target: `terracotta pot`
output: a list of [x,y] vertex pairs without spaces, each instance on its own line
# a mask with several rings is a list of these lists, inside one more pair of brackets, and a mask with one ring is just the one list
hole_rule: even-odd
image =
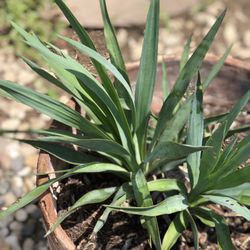
[[[250,65],[235,59],[230,58],[226,62],[221,71],[209,88],[204,98],[205,103],[213,107],[219,106],[220,111],[226,110],[236,102],[246,91],[250,89]],[[57,217],[56,203],[50,191],[48,191],[39,199],[39,206],[42,213],[45,229],[48,230],[50,226],[54,223]],[[57,250],[71,250],[77,248],[64,231],[60,225],[54,232],[48,236],[48,242],[51,249]],[[39,156],[37,167],[38,173],[45,172],[52,172],[55,166],[58,166],[59,162],[63,168],[63,163],[46,153],[41,152]],[[162,58],[166,62],[168,69],[168,73],[170,81],[170,86],[174,81],[178,73],[179,59],[174,57]],[[161,79],[162,75],[161,66],[159,63],[159,69],[157,77],[158,84],[156,86],[154,101],[152,108],[155,112],[159,111],[162,103],[161,94]],[[202,75],[207,75],[203,73],[208,72],[218,59],[216,56],[209,55],[206,59],[201,71]],[[132,82],[135,81],[138,69],[139,63],[134,63],[127,66],[130,76]],[[49,177],[38,177],[37,182],[37,186],[47,181]],[[71,100],[68,105],[74,109],[76,104]],[[54,122],[53,121],[52,126],[58,126],[58,123]],[[248,111],[250,111],[250,107],[248,105]]]

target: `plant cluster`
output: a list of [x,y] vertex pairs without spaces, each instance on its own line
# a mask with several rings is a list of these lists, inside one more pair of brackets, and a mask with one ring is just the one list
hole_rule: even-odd
[[65,27],[65,22],[60,21],[58,17],[52,16],[53,15],[48,16],[48,8],[50,9],[51,13],[54,8],[53,1],[49,0],[42,1],[36,0],[1,0],[0,5],[0,43],[2,47],[10,46],[14,45],[16,54],[21,54],[36,60],[39,58],[29,50],[26,50],[26,47],[22,41],[18,38],[18,34],[11,26],[8,20],[14,20],[20,25],[24,28],[28,30],[33,30],[41,38],[50,41],[54,42],[56,39],[56,33],[60,32],[61,29]]
[[[57,177],[36,188],[5,210],[0,212],[0,218],[7,216],[39,197],[54,183],[74,175],[86,173],[109,173],[120,178],[122,185],[100,189],[96,189],[86,193],[62,214],[58,218],[47,234],[51,233],[60,223],[79,208],[88,204],[103,203],[105,207],[92,232],[97,233],[104,225],[112,211],[116,210],[139,216],[142,226],[147,230],[150,242],[157,249],[170,249],[185,229],[191,227],[193,234],[195,250],[199,248],[199,236],[196,224],[199,221],[210,227],[215,227],[218,244],[221,249],[234,249],[227,224],[223,217],[212,210],[209,204],[218,204],[228,208],[250,221],[250,211],[247,207],[250,203],[250,165],[242,167],[250,156],[250,135],[239,141],[236,133],[250,129],[246,127],[230,130],[233,122],[249,101],[250,90],[236,103],[228,113],[213,117],[205,118],[203,114],[203,94],[222,66],[232,47],[228,48],[206,77],[201,76],[199,70],[209,48],[224,18],[225,11],[221,13],[207,34],[189,58],[190,37],[185,45],[181,61],[179,74],[172,89],[164,96],[164,102],[159,114],[152,114],[150,109],[153,95],[156,76],[159,21],[159,0],[152,0],[148,13],[139,71],[136,84],[135,94],[133,96],[129,79],[113,28],[108,15],[105,0],[100,0],[100,4],[104,23],[104,33],[111,61],[106,60],[96,50],[95,46],[85,30],[80,24],[62,0],[54,0],[79,36],[80,42],[61,36],[62,39],[90,58],[96,70],[98,77],[89,72],[86,68],[54,45],[42,41],[34,34],[30,34],[13,22],[13,27],[21,34],[27,44],[41,54],[46,61],[53,75],[28,59],[23,59],[36,73],[71,95],[84,111],[85,115],[81,114],[62,103],[30,89],[8,81],[0,80],[0,87],[2,95],[27,105],[61,123],[77,130],[77,135],[69,131],[51,129],[39,131],[20,131],[18,132],[40,135],[35,139],[22,139],[21,141],[43,150],[68,163],[69,168],[57,173]],[[188,181],[184,181],[164,177],[157,179],[150,178],[156,173],[163,174],[176,167],[187,165]],[[164,235],[160,235],[157,216],[173,214],[173,219]],[[164,198],[158,203],[153,200],[152,192],[162,193]],[[123,206],[124,202],[136,201],[136,206]],[[189,85],[195,79],[195,90],[190,92]],[[215,129],[211,131],[210,124],[216,124]],[[78,150],[66,146],[76,145]],[[107,204],[108,198],[112,198],[111,203]]]

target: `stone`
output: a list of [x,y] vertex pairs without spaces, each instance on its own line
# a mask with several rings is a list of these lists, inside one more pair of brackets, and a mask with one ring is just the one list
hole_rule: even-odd
[[20,233],[21,232],[23,228],[23,224],[17,221],[12,221],[9,225],[9,229],[13,232]]
[[8,227],[6,227],[1,229],[0,230],[0,237],[7,237],[7,236],[9,233]]
[[1,128],[3,129],[14,130],[18,129],[18,128],[20,124],[20,120],[16,118],[12,118],[8,119],[2,122],[1,124]]
[[245,45],[245,46],[250,47],[250,30],[246,30],[248,31],[245,31],[243,37],[243,41]]
[[11,182],[12,192],[17,196],[15,197],[19,197],[23,195],[24,191],[23,184],[23,180],[20,176],[16,175],[17,176],[13,176],[11,180]]
[[15,202],[17,199],[17,198],[13,193],[9,191],[9,192],[4,195],[3,196],[3,197],[5,201],[5,206],[8,206]]
[[15,217],[17,221],[22,222],[26,221],[28,217],[28,213],[27,212],[25,209],[21,209],[19,210],[15,213]]
[[1,237],[0,235],[0,242],[1,250],[11,250],[11,246],[5,241],[4,237]]
[[18,78],[19,78],[18,80],[21,84],[26,85],[33,82],[34,80],[35,82],[36,76],[33,72],[26,70],[22,70],[19,74]]
[[0,183],[0,195],[2,195],[8,192],[10,185],[9,181],[6,179],[2,179]]
[[12,235],[9,236],[5,238],[5,242],[9,244],[10,245],[10,249],[15,250],[21,250],[21,248],[19,244],[17,236],[12,234]]
[[17,173],[19,175],[17,176],[24,177],[25,177],[31,174],[31,170],[30,167],[25,167]]
[[225,39],[225,40],[228,45],[236,41],[237,41],[238,35],[237,29],[235,24],[231,22],[228,22],[225,26],[223,31],[223,35]]
[[28,237],[32,236],[35,230],[36,224],[36,220],[32,219],[29,219],[25,224],[25,226],[22,231],[22,234],[24,237]]
[[121,48],[125,47],[128,41],[128,31],[125,29],[119,29],[117,33],[117,39],[119,44]]
[[28,213],[30,214],[35,212],[39,209],[38,208],[35,204],[30,204],[26,206],[25,209],[27,212]]
[[34,240],[33,242],[32,238],[26,238],[24,241],[23,245],[22,250],[29,250],[34,249],[34,244],[35,246]]

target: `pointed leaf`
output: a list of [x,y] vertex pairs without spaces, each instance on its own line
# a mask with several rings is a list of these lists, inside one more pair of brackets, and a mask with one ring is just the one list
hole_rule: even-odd
[[[151,198],[146,179],[141,169],[140,168],[137,172],[132,174],[132,183],[134,195],[137,203],[139,207],[141,207],[152,206],[153,204],[152,198]],[[144,223],[146,227],[150,237],[152,240],[157,250],[160,249],[161,244],[160,235],[158,224],[156,217],[148,218],[150,217],[144,217],[141,219],[146,221]],[[113,206],[109,208],[114,208]]]
[[203,82],[203,88],[205,91],[216,76],[219,73],[225,62],[225,61],[227,58],[232,49],[232,45],[229,47],[228,47],[223,55],[219,60],[213,67],[209,73],[206,78]]
[[67,209],[67,211],[60,215],[55,222],[50,228],[46,235],[47,236],[51,233],[69,216],[73,213],[79,208],[85,205],[100,203],[106,200],[117,191],[117,187],[109,187],[111,188],[106,188],[89,191],[89,192],[85,194],[75,202],[72,206]]
[[152,143],[151,147],[152,149],[154,145],[160,137],[163,131],[166,126],[166,123],[170,120],[177,105],[183,96],[190,82],[193,77],[198,71],[207,52],[220,26],[225,15],[225,11],[224,10],[220,16],[217,19],[213,26],[202,41],[188,61],[185,65],[183,69],[180,73],[171,92],[168,97],[165,101],[159,115],[159,118]]
[[172,249],[172,248],[177,241],[179,237],[180,237],[182,233],[187,227],[189,223],[188,217],[187,216],[186,211],[182,211],[176,215],[174,219],[169,226],[164,236],[162,244],[162,249],[164,250],[168,250]]
[[143,154],[144,148],[145,138],[148,121],[155,83],[157,67],[158,42],[159,24],[159,0],[152,0],[148,13],[142,51],[139,70],[136,84],[135,101],[137,120],[137,129],[138,139],[140,143],[141,154]]
[[213,202],[229,208],[230,209],[235,212],[238,213],[249,221],[250,219],[250,210],[246,207],[242,205],[239,204],[236,200],[229,197],[218,196],[214,195],[203,195],[204,198],[208,199]]
[[166,214],[170,214],[185,210],[188,206],[186,198],[183,195],[179,194],[180,195],[175,195],[168,198],[167,198],[161,202],[156,205],[145,207],[124,207],[110,206],[106,206],[115,210],[131,214],[146,216],[155,217],[153,216],[158,216]]
[[236,249],[234,247],[230,236],[230,232],[225,220],[222,216],[216,214],[210,211],[210,215],[213,220],[215,223],[216,233],[219,247],[222,249],[232,250]]
[[[204,127],[203,120],[203,93],[201,83],[200,74],[198,74],[196,93],[194,96],[192,103],[192,108],[191,115],[190,115],[188,128],[187,135],[187,144],[195,146],[202,146],[203,138],[203,131]],[[197,185],[199,177],[200,171],[200,163],[201,151],[200,151],[187,155],[188,170],[190,170],[188,172],[192,187],[193,188]]]
[[40,112],[47,115],[52,118],[64,124],[78,129],[88,134],[94,135],[101,138],[107,138],[107,136],[93,124],[83,117],[77,112],[73,110],[64,104],[49,97],[45,95],[36,92],[30,89],[8,81],[0,81],[0,88],[7,92],[13,99],[31,107]]
[[192,34],[191,37],[190,35],[185,43],[181,58],[180,63],[180,72],[181,72],[188,60],[190,51],[190,46],[192,39]]

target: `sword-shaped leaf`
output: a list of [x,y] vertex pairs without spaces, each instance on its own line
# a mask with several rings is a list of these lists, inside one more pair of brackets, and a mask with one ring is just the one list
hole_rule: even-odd
[[[203,120],[203,92],[201,82],[200,75],[198,72],[198,77],[197,81],[196,92],[193,98],[192,105],[191,114],[189,118],[189,121],[187,135],[187,144],[195,146],[202,146],[203,138],[203,131],[204,127]],[[201,151],[197,151],[199,152],[192,153],[187,156],[188,169],[188,173],[192,187],[193,188],[197,185],[200,172],[200,163]]]
[[168,250],[172,249],[172,248],[177,241],[180,236],[181,236],[182,232],[186,229],[189,224],[189,222],[186,211],[181,211],[183,212],[178,213],[170,224],[164,236],[162,244],[162,250]]
[[225,220],[222,216],[216,214],[211,211],[210,210],[210,215],[213,220],[215,224],[216,233],[217,237],[218,244],[221,250],[222,249],[233,250],[235,249],[231,240],[229,228]]
[[155,205],[146,207],[127,207],[111,206],[107,205],[107,207],[109,207],[115,210],[127,213],[129,214],[133,214],[137,215],[154,217],[166,214],[170,214],[178,212],[185,210],[188,206],[187,202],[186,197],[180,194],[179,195],[175,195],[170,197]]
[[146,163],[151,163],[145,165],[145,169],[147,173],[152,171],[160,162],[168,162],[181,159],[186,158],[189,154],[207,149],[207,147],[197,146],[188,145],[175,143],[173,142],[167,142],[163,143],[159,143],[143,162]]
[[237,213],[238,213],[249,221],[250,219],[250,210],[245,206],[239,204],[236,200],[229,197],[226,197],[214,195],[201,195],[205,198],[215,203],[219,204],[228,208]]
[[192,35],[190,35],[184,45],[184,48],[181,56],[180,65],[180,72],[181,72],[188,60],[190,51],[190,47],[192,39]]
[[7,81],[2,80],[0,83],[0,89],[6,91],[11,98],[33,108],[38,111],[64,124],[78,129],[86,133],[86,134],[101,138],[107,138],[109,137],[105,134],[93,124],[83,117],[77,112],[64,104],[49,97],[43,94],[38,93],[26,87]]
[[152,143],[151,147],[152,149],[154,145],[160,137],[165,128],[168,121],[170,120],[177,105],[185,93],[188,86],[193,77],[197,73],[210,46],[223,20],[226,11],[223,11],[221,15],[217,19],[213,26],[204,38],[193,54],[185,65],[183,69],[180,73],[171,92],[168,97],[165,101],[159,115],[159,118]]
[[[141,169],[140,168],[137,172],[132,174],[132,182],[133,192],[137,203],[139,207],[143,208],[144,207],[151,206],[153,205],[153,201],[151,197],[147,182],[143,173]],[[146,227],[149,235],[153,242],[157,250],[160,250],[161,244],[160,234],[158,224],[156,217],[147,217],[143,216],[140,221],[144,221],[143,223]],[[114,206],[113,206],[109,208],[114,208]]]
[[106,200],[117,191],[118,188],[116,187],[109,187],[111,188],[107,188],[92,190],[85,194],[75,202],[72,206],[68,208],[66,212],[62,213],[57,219],[53,225],[52,224],[49,230],[46,234],[47,237],[50,233],[51,233],[69,216],[76,211],[77,211],[77,209],[85,205],[94,204],[100,203]]
[[159,0],[152,0],[148,13],[145,32],[139,71],[136,84],[135,99],[136,112],[137,124],[137,131],[138,139],[140,144],[141,156],[143,156],[144,152],[144,144],[146,139],[145,137],[148,123],[148,119],[150,114],[150,108],[152,100],[155,83],[157,67],[158,42],[159,24]]

